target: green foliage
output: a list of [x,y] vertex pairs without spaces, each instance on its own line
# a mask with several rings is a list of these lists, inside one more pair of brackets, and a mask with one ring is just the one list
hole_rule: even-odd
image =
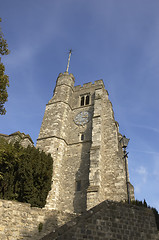
[[159,229],[159,214],[157,210],[156,209],[149,206],[147,204],[144,198],[144,202],[136,200],[131,202],[131,204],[143,207],[151,209],[153,212],[154,213],[157,226],[158,231]]
[[51,188],[52,170],[52,164],[53,162],[50,154],[46,155],[45,153],[40,151],[34,147],[28,146],[27,148],[23,148],[18,142],[13,145],[7,143],[4,139],[0,139],[0,198],[5,199],[12,200],[16,200],[22,202],[26,202],[31,204],[31,206],[44,207],[46,199],[48,193]]
[[[6,111],[4,107],[4,105],[8,98],[7,87],[9,87],[9,79],[7,75],[5,75],[5,67],[1,61],[1,56],[0,58],[0,114],[2,115],[6,113]],[[8,45],[6,41],[3,37],[3,34],[0,27],[0,56],[7,55],[9,54]],[[0,21],[1,23],[1,19],[0,17]]]
[[41,232],[43,227],[43,223],[39,223],[38,228],[39,232]]

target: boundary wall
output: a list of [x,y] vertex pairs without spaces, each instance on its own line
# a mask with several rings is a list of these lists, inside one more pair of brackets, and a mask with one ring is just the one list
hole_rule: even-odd
[[72,220],[56,230],[56,231],[51,233],[47,236],[43,237],[42,240],[78,240],[86,239],[95,240],[159,240],[159,233],[156,226],[155,217],[151,209],[125,204],[127,203],[120,203],[109,201],[105,201],[100,204],[89,210],[84,214]]
[[156,224],[155,217],[151,209],[136,206],[129,204],[110,201],[105,201],[94,207],[81,215],[73,214],[67,212],[30,207],[30,204],[17,202],[16,201],[0,200],[0,240],[18,240],[22,239],[29,240],[70,240],[70,239],[77,240],[85,239],[98,240],[159,240],[159,233]]
[[38,240],[55,229],[67,222],[75,216],[76,215],[65,212],[62,212],[54,210],[48,210],[44,208],[43,209],[34,207],[30,207],[30,204],[17,202],[15,201],[1,200],[0,198],[0,240],[18,240],[22,239],[29,240]]

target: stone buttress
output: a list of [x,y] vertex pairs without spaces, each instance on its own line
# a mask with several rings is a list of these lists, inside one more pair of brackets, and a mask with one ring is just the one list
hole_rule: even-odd
[[[37,147],[52,155],[53,159],[53,171],[52,186],[47,199],[46,208],[61,210],[78,213],[81,213],[107,199],[117,201],[123,201],[127,200],[127,190],[125,164],[123,157],[123,152],[120,143],[121,135],[118,130],[118,124],[114,119],[114,115],[111,102],[110,102],[102,80],[95,81],[94,84],[90,83],[83,84],[83,87],[79,86],[74,86],[74,79],[73,75],[66,72],[60,74],[57,80],[53,97],[46,106],[45,112],[37,143]],[[131,199],[134,199],[133,186],[129,183],[131,195]]]

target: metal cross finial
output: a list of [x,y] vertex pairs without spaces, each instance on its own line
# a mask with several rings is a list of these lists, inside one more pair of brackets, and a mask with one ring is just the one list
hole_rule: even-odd
[[71,56],[72,52],[72,49],[69,50],[69,55],[68,60],[66,72],[68,72],[70,61]]

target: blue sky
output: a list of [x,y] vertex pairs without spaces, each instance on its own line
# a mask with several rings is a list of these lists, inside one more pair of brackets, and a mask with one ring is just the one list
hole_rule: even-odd
[[159,209],[159,114],[159,16],[158,12],[159,6],[159,0],[60,0],[0,0],[0,16],[3,21],[1,25],[2,29],[11,51],[10,55],[2,58],[10,79],[9,96],[6,106],[7,114],[0,117],[0,133],[10,134],[16,131],[20,131],[30,135],[36,144],[46,104],[52,96],[58,74],[66,69],[69,48],[74,50],[71,60],[69,72],[74,74],[76,81],[76,85],[103,79],[114,109],[115,118],[119,123],[120,132],[131,139],[128,146],[129,158],[129,171],[131,181],[135,188],[135,197],[140,200],[146,200],[150,205]]

